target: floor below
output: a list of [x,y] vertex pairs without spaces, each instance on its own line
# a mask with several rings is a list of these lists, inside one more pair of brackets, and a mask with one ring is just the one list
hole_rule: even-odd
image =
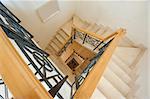
[[[70,83],[73,83],[75,80],[74,81],[75,75],[79,75],[88,64],[89,63],[91,58],[94,57],[95,53],[89,50],[78,43],[74,41],[71,45],[69,45],[66,51],[61,54],[61,56],[56,55],[56,51],[55,53],[53,49],[50,49],[47,51],[50,55],[50,57],[52,60],[62,72],[64,74],[69,76],[68,79]],[[76,66],[70,66],[72,65],[78,65]],[[72,61],[75,60],[77,61]]]

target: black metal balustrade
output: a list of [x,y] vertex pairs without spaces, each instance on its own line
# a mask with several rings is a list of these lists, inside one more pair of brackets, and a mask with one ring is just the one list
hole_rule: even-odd
[[[41,82],[42,84],[44,83],[47,88],[47,90],[54,98],[56,94],[56,96],[61,99],[64,99],[63,94],[62,96],[59,92],[59,90],[65,82],[66,83],[70,86],[70,85],[66,80],[68,76],[64,77],[63,76],[63,75],[59,73],[59,72],[49,60],[48,58],[49,54],[42,50],[34,43],[32,39],[33,37],[28,31],[19,24],[20,20],[15,16],[0,2],[0,23],[1,27],[9,38],[15,42],[22,52],[24,56],[25,56],[28,61],[29,69],[30,67],[32,71],[36,71],[34,73]],[[0,84],[4,84],[3,82]],[[2,97],[1,95],[0,97]]]
[[80,75],[76,76],[75,75],[75,80],[71,86],[72,87],[71,96],[72,94],[72,99],[73,99],[74,94],[75,94],[78,89],[82,84],[84,80],[85,80],[89,73],[92,69],[94,65],[95,65],[102,55],[113,39],[113,37],[111,40],[104,42],[106,43],[100,42],[101,43],[96,46],[100,46],[101,45],[100,49],[99,47],[99,51],[90,61],[90,62]]
[[76,86],[76,90],[77,90],[85,79],[88,75],[90,71],[91,71],[93,67],[102,55],[113,39],[112,39],[105,44],[105,45],[100,48],[98,53],[89,61],[91,61],[79,76],[76,76],[75,78],[76,84],[75,82]]
[[96,38],[94,38],[91,36],[85,33],[80,32],[75,29],[75,31],[74,35],[72,35],[70,39],[69,39],[67,43],[66,41],[66,43],[62,49],[58,52],[58,55],[61,55],[65,50],[66,52],[67,47],[75,40],[78,38],[80,38],[82,40],[82,44],[87,43],[93,46],[94,47],[93,51],[97,49],[102,47],[102,46],[106,44],[106,43]]
[[[85,34],[81,32],[78,32],[76,29],[76,38],[81,38],[79,39],[83,40],[83,45],[85,42],[93,46],[94,47],[96,47],[99,43],[104,44],[103,43],[103,42],[96,38],[93,38],[92,36]],[[102,42],[102,43],[101,43],[101,42]]]
[[6,9],[8,8],[4,6],[0,0],[0,10],[7,14],[8,16],[9,17],[18,23],[22,22],[8,9]]

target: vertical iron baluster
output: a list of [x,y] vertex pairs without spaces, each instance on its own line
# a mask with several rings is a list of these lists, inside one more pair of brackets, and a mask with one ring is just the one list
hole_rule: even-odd
[[5,99],[9,99],[8,94],[8,90],[6,85],[4,83],[5,91]]
[[97,49],[103,42],[102,40],[93,50],[93,51]]
[[73,87],[75,83],[74,81],[73,84],[69,87],[71,87],[70,98],[73,99]]
[[79,87],[78,76],[75,76],[75,79],[76,91]]
[[46,79],[46,68],[47,67],[43,66],[43,75]]
[[66,80],[67,80],[68,76],[67,75],[64,79],[63,77],[63,81],[62,79],[59,83],[58,82],[56,86],[55,84],[55,86],[50,89],[52,90],[49,90],[49,93],[53,96],[51,97],[55,97],[55,96],[58,92]]
[[74,30],[74,39],[76,39],[76,32],[77,32],[75,28]]
[[75,37],[71,36],[71,45],[73,42],[74,38]]
[[107,47],[108,47],[111,42],[114,38],[113,38],[106,43],[105,44],[104,46],[99,49],[99,51],[102,50],[104,51],[106,48]]
[[83,40],[83,44],[82,42],[83,45],[86,39],[87,35],[87,34],[85,34],[85,36]]

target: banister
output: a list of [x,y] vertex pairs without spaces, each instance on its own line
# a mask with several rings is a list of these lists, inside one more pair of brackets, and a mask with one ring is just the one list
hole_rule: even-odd
[[83,34],[87,34],[98,39],[102,41],[105,41],[115,36],[117,33],[116,31],[112,33],[106,37],[105,38],[98,34],[97,34],[94,32],[87,31],[86,29],[79,28],[79,27],[73,24],[72,27],[79,31],[80,32],[85,33]]
[[[62,46],[58,52],[59,53],[60,53],[60,52],[64,47],[68,41],[72,38],[72,36],[76,34],[76,30],[77,31],[81,32],[85,34],[85,38],[86,36],[87,35],[88,35],[97,39],[98,39],[103,42],[106,41],[111,38],[118,34],[118,32],[116,32],[116,31],[112,33],[106,37],[104,38],[98,34],[94,33],[96,32],[91,32],[84,29],[80,28],[73,23],[72,22],[72,27],[71,25],[72,29],[71,34],[65,42],[66,43],[62,44]],[[84,41],[83,42],[84,44]],[[58,55],[59,55],[60,54],[58,54]]]
[[121,39],[124,35],[125,33],[124,29],[119,29],[117,32],[116,30],[117,34],[113,40],[109,45],[106,50],[101,57],[97,62],[89,74],[85,79],[83,83],[76,92],[74,96],[74,99],[90,99],[90,98],[100,79],[101,78],[103,73],[107,66],[106,66],[108,63],[114,51],[117,46],[117,45]]
[[[100,40],[101,41],[103,41],[105,39],[103,38],[99,35],[93,32],[89,32],[89,31],[83,29],[76,26],[72,23],[71,29],[72,27],[71,34],[65,42],[66,43],[62,44],[62,46],[58,52],[58,55],[60,55],[61,51],[69,40],[73,37],[72,36],[76,34],[76,30],[77,31],[81,32],[85,34],[85,38],[88,34],[89,35]],[[75,38],[74,37],[74,39],[75,39]],[[83,42],[84,44],[84,41]]]
[[115,33],[112,33],[103,39],[103,42],[115,36],[116,34],[117,36],[117,32],[113,32]]
[[21,57],[15,49],[11,43],[2,29],[1,27],[0,29],[0,75],[2,76],[3,80],[7,86],[11,91],[15,99],[53,99],[53,98],[46,90],[35,76]]
[[88,31],[84,29],[78,27],[73,24],[73,28],[74,28],[78,31],[86,34],[98,39],[103,41],[104,39],[104,38],[97,34],[93,32]]

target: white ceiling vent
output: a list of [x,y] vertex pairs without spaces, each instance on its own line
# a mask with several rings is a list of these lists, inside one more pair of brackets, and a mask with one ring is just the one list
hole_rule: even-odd
[[45,22],[49,19],[57,14],[60,10],[59,11],[59,6],[57,0],[51,0],[49,1],[37,9],[38,16],[39,16],[42,22]]

